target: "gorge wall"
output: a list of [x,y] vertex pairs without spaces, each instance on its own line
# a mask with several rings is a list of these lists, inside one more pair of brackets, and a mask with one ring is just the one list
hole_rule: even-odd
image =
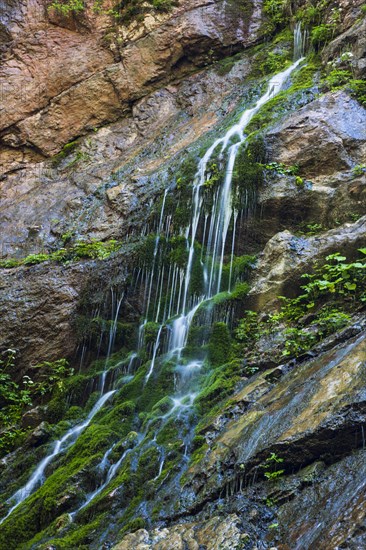
[[[233,549],[361,548],[366,544],[364,455],[365,441],[365,247],[366,211],[365,8],[362,1],[253,0],[154,2],[84,2],[82,8],[61,12],[45,0],[6,1],[0,16],[1,69],[0,204],[1,405],[0,452],[0,548]],[[216,294],[204,294],[205,272],[196,261],[190,271],[188,227],[192,231],[197,166],[211,145],[222,136],[265,94],[269,80],[292,64],[293,30],[300,23],[306,58],[286,79],[282,89],[253,116],[244,130],[247,137],[236,158],[232,178],[234,213],[227,230],[233,244],[223,245],[222,283]],[[204,171],[203,209],[192,250],[203,266],[206,227],[225,175],[225,158],[214,152]],[[171,341],[180,312],[188,330],[182,351],[175,357]],[[178,310],[187,272],[191,280],[186,294],[192,306],[201,294],[204,298],[188,321],[188,309]],[[165,317],[170,298],[174,313]],[[214,255],[206,261],[216,269]]]

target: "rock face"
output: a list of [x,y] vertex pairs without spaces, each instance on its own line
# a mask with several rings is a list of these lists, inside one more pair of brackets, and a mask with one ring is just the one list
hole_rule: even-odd
[[[220,292],[215,298],[213,320],[234,318],[231,335],[222,321],[214,324],[223,330],[215,343],[209,326],[193,325],[181,364],[163,356],[163,349],[176,317],[159,327],[159,308],[170,300],[163,283],[171,278],[182,297],[185,245],[170,249],[158,274],[159,306],[137,335],[144,300],[150,303],[158,241],[156,216],[163,191],[169,187],[172,211],[189,163],[194,164],[205,149],[263,94],[262,64],[293,47],[283,33],[272,42],[274,49],[252,48],[266,33],[260,0],[180,0],[166,13],[145,5],[141,18],[125,26],[94,10],[89,0],[81,14],[63,16],[47,8],[49,0],[5,0],[6,11],[0,14],[0,44],[3,57],[0,85],[5,102],[1,112],[0,152],[3,169],[0,180],[0,257],[21,259],[29,254],[52,251],[81,239],[118,239],[124,245],[105,260],[83,260],[80,255],[63,264],[51,262],[0,270],[1,350],[17,348],[15,382],[38,363],[67,357],[75,371],[48,395],[35,398],[31,410],[21,409],[15,436],[24,442],[0,461],[2,501],[0,508],[0,546],[14,534],[7,547],[96,548],[175,550],[297,550],[366,547],[364,461],[366,322],[362,308],[349,293],[345,310],[332,312],[342,328],[302,354],[276,356],[276,342],[292,336],[283,323],[270,334],[266,328],[253,346],[259,364],[254,368],[241,351],[230,353],[241,309],[256,309],[264,320],[276,311],[278,295],[297,296],[302,274],[335,251],[354,259],[357,248],[365,247],[366,221],[366,113],[349,90],[323,93],[317,74],[297,110],[294,103],[262,129],[264,183],[256,190],[257,204],[237,222],[248,226],[238,239],[238,270],[242,254],[257,254],[249,295]],[[365,66],[363,21],[358,21],[362,0],[341,0],[321,23],[329,25],[337,7],[343,10],[337,37],[320,52],[324,63],[331,62],[349,48],[354,49],[353,76],[360,78]],[[45,482],[8,517],[12,496],[31,478],[35,464],[45,464]],[[199,338],[199,354],[218,346],[226,364],[190,362]],[[174,244],[182,245],[184,229],[168,222],[164,230]],[[185,366],[204,372],[194,390],[191,372],[179,387]],[[336,310],[339,302],[330,300],[305,317]],[[156,249],[138,248],[140,235],[149,236]],[[319,234],[303,232],[303,224],[318,226]],[[134,345],[146,330],[145,349]],[[304,7],[304,0],[286,3],[287,8]],[[285,168],[299,166],[298,179]],[[230,251],[224,251],[231,276]],[[206,274],[197,270],[198,286]],[[265,163],[273,163],[280,169],[271,171]],[[175,306],[173,289],[168,308]]]
[[[124,234],[163,185],[169,175],[165,174],[168,160],[183,152],[193,142],[209,130],[237,106],[243,92],[243,82],[250,71],[251,61],[245,57],[221,74],[219,68],[206,70],[151,94],[134,105],[132,115],[113,124],[108,125],[93,135],[80,141],[66,155],[51,162],[43,161],[31,166],[20,165],[18,170],[8,174],[0,184],[2,195],[0,210],[0,238],[3,257],[17,255],[23,257],[30,253],[37,253],[48,247],[60,242],[61,235],[70,231],[79,237],[86,236],[100,239],[119,238]],[[162,169],[162,177],[152,175],[158,169]],[[14,161],[14,148],[10,151],[12,164]]]
[[[288,118],[279,126],[270,131],[267,138],[269,148],[274,158],[287,165],[297,165],[308,180],[322,181],[326,177],[351,168],[362,161],[366,153],[366,117],[365,110],[358,103],[342,91],[335,94],[327,94],[301,109]],[[314,141],[318,145],[314,151]]]
[[[272,388],[269,382],[262,396],[256,398],[254,406],[249,406],[249,410],[227,425],[223,434],[216,439],[213,450],[208,452],[206,457],[198,468],[192,470],[192,483],[198,500],[205,500],[213,487],[229,482],[230,476],[240,476],[241,470],[249,479],[252,467],[264,461],[269,452],[275,452],[285,459],[284,466],[295,468],[311,462],[317,457],[331,463],[344,454],[345,447],[356,448],[362,444],[361,437],[356,444],[353,439],[364,421],[365,409],[365,398],[364,375],[366,344],[364,333],[349,343],[340,346],[318,358],[297,367],[295,371],[287,374]],[[267,374],[261,374],[256,380],[245,385],[233,401],[250,403],[254,385],[263,384]],[[222,467],[217,469],[218,462]]]
[[[282,123],[269,131],[266,137],[269,157],[271,161],[283,163],[287,166],[298,166],[303,182],[296,185],[295,178],[287,177],[270,179],[259,192],[259,202],[262,214],[261,222],[265,241],[283,227],[295,227],[300,222],[316,223],[328,228],[350,220],[355,216],[364,214],[366,206],[366,174],[356,175],[352,169],[362,163],[366,155],[366,112],[358,103],[343,92],[326,94],[284,119]],[[314,143],[318,144],[314,150]]]
[[1,349],[16,347],[18,364],[22,366],[19,376],[30,366],[45,360],[53,360],[62,357],[70,357],[75,351],[78,340],[73,324],[81,290],[88,277],[88,266],[79,264],[70,269],[61,267],[39,265],[28,268],[20,268],[11,272],[2,270],[0,277],[0,305],[2,314]]
[[130,109],[131,103],[151,92],[167,80],[171,80],[209,61],[209,55],[221,54],[255,43],[258,37],[258,17],[257,2],[245,2],[245,9],[240,9],[235,2],[200,2],[196,0],[185,1],[169,15],[146,21],[144,32],[125,31],[126,36],[118,36],[118,29],[109,22],[108,39],[105,17],[92,16],[92,11],[87,12],[88,19],[86,29],[81,19],[81,28],[69,29],[50,16],[47,10],[48,2],[39,0],[32,8],[32,16],[26,1],[9,7],[8,26],[15,40],[6,53],[0,75],[4,104],[1,120],[2,142],[13,147],[33,147],[46,156],[57,153],[64,144],[86,131],[115,120]]
[[198,550],[203,547],[208,550],[215,550],[219,548],[223,550],[241,549],[248,536],[242,532],[239,518],[235,513],[224,518],[217,516],[206,522],[196,523],[179,524],[171,528],[157,529],[149,533],[145,530],[140,530],[124,538],[122,542],[113,548],[116,550],[128,550],[132,548],[136,550],[145,550],[149,548],[163,550]]

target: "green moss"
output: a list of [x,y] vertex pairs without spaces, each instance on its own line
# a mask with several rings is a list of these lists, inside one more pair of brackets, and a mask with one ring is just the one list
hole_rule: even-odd
[[66,400],[64,396],[59,395],[54,398],[48,403],[46,411],[46,420],[51,423],[54,424],[60,421],[65,415],[69,407]]
[[215,368],[207,377],[204,382],[203,388],[195,400],[195,404],[199,413],[201,416],[200,424],[205,415],[211,416],[216,406],[229,396],[233,391],[241,376],[241,364],[240,360],[234,360],[229,363],[227,363]]
[[226,324],[222,322],[217,322],[213,325],[209,343],[209,348],[208,359],[210,363],[215,366],[224,364],[230,359],[231,351],[231,339],[229,330]]
[[261,163],[264,162],[266,153],[264,141],[261,135],[253,135],[246,144],[243,144],[238,151],[234,168],[232,184],[233,188],[234,202],[235,207],[239,210],[254,204],[256,197],[257,190],[263,182],[263,168]]
[[283,70],[290,65],[291,61],[289,58],[288,52],[269,52],[264,56],[264,60],[259,64],[259,68],[262,75],[274,74],[279,72]]
[[325,81],[327,86],[331,91],[335,91],[341,88],[346,84],[350,82],[352,78],[352,74],[350,70],[333,69],[327,76]]
[[157,443],[160,445],[164,445],[166,446],[175,442],[179,436],[179,432],[174,418],[171,418],[164,426],[159,432],[157,436]]
[[152,479],[157,475],[159,468],[160,453],[156,447],[151,447],[144,451],[141,455],[138,462],[138,475],[143,485],[147,480]]
[[[263,131],[265,127],[277,121],[282,117],[300,107],[304,106],[315,98],[316,90],[313,90],[309,83],[311,77],[308,71],[301,79],[287,89],[281,92],[272,99],[268,101],[252,119],[246,129],[247,133],[256,132],[259,130]],[[313,77],[317,71],[313,67]],[[296,78],[296,71],[291,78]]]
[[92,239],[90,242],[82,241],[76,241],[73,245],[68,248],[61,248],[48,254],[42,253],[29,255],[25,258],[17,260],[11,259],[0,261],[0,267],[7,268],[17,267],[21,265],[29,266],[39,264],[48,261],[53,261],[63,263],[73,261],[77,261],[81,259],[105,259],[121,248],[122,244],[115,240],[111,240],[103,242]]
[[351,92],[351,95],[356,98],[359,102],[359,103],[365,107],[366,107],[366,80],[351,80],[349,84],[349,88]]
[[122,536],[135,531],[145,528],[146,522],[145,518],[139,517],[131,520],[120,530],[119,535],[119,536],[123,537]]
[[105,522],[104,516],[99,514],[98,518],[90,520],[86,525],[71,525],[69,528],[70,533],[63,537],[49,540],[45,546],[45,550],[51,546],[55,547],[58,550],[69,550],[71,549],[86,550],[90,549],[90,545],[94,542],[96,532],[99,531]]

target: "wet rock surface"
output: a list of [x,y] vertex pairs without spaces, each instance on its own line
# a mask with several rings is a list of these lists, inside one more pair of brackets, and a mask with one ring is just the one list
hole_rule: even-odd
[[206,522],[196,523],[179,524],[170,528],[157,529],[151,532],[144,530],[140,530],[124,538],[121,543],[114,547],[115,550],[128,550],[132,548],[138,550],[142,550],[152,548],[163,550],[182,550],[186,549],[193,550],[198,550],[203,547],[208,550],[214,550],[218,548],[225,550],[237,549],[242,548],[248,536],[242,529],[241,522],[237,515],[233,514],[224,518],[217,516]]
[[[237,476],[245,474],[247,481],[253,474],[253,468],[264,461],[271,451],[284,458],[284,467],[289,469],[299,467],[320,459],[331,463],[351,450],[362,446],[362,426],[365,420],[365,332],[351,341],[339,346],[315,359],[299,366],[294,370],[284,375],[273,388],[269,382],[264,386],[264,391],[244,414],[226,425],[224,433],[215,440],[213,451],[209,451],[199,467],[192,469],[190,482],[196,494],[194,502],[206,500],[211,491],[215,491]],[[253,391],[252,382],[235,398],[240,402]],[[254,384],[263,383],[264,375],[260,375]]]
[[[363,504],[365,496],[363,428],[365,421],[366,334],[348,341],[310,361],[289,370],[283,369],[282,375],[274,380],[270,376],[272,369],[249,381],[230,402],[236,419],[228,423],[217,420],[212,423],[219,428],[202,463],[192,468],[183,492],[184,521],[168,517],[168,526],[150,530],[142,529],[124,537],[114,548],[121,550],[129,548],[173,548],[212,549],[223,548],[268,549],[272,548],[305,550],[314,547],[324,550],[339,547],[357,549],[364,546],[366,539],[364,527],[365,513]],[[282,476],[264,481],[262,465],[272,452],[283,460],[280,466],[286,471]]]

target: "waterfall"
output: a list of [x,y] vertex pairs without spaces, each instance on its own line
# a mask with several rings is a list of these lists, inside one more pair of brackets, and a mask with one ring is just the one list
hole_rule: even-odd
[[308,32],[306,29],[302,32],[301,22],[297,22],[294,31],[294,62],[304,57],[307,42],[308,40]]
[[[222,290],[231,291],[233,283],[233,265],[236,225],[239,212],[233,207],[232,184],[235,162],[240,148],[246,140],[245,129],[253,117],[263,105],[280,92],[287,79],[301,62],[300,57],[287,69],[272,77],[264,94],[253,107],[244,111],[239,121],[211,145],[198,163],[192,189],[192,208],[190,222],[183,232],[186,244],[187,258],[186,266],[171,265],[165,272],[159,268],[158,259],[161,241],[169,239],[170,217],[164,217],[168,188],[164,194],[154,245],[151,269],[142,269],[137,273],[145,287],[145,314],[139,329],[137,352],[131,355],[128,370],[129,375],[134,360],[145,345],[145,332],[147,323],[154,319],[158,326],[155,342],[152,348],[152,357],[145,379],[145,384],[151,379],[159,356],[165,353],[166,358],[175,360],[177,378],[176,391],[171,398],[171,408],[166,414],[158,417],[164,424],[173,414],[179,417],[189,414],[197,394],[197,380],[203,361],[198,359],[189,361],[182,359],[182,352],[186,346],[190,328],[200,306]],[[31,494],[43,483],[46,467],[55,457],[69,448],[88,425],[94,416],[115,391],[105,393],[106,365],[101,380],[101,396],[84,422],[67,431],[63,437],[54,443],[51,451],[38,465],[26,484],[7,500],[12,506],[0,524]],[[206,212],[204,206],[205,186],[210,176],[210,162],[217,152],[222,163],[226,162],[224,179],[215,192],[210,213]],[[104,489],[115,475],[128,454],[128,450],[123,453],[118,461],[109,467],[102,483],[71,516],[72,517]],[[123,296],[116,298],[111,290],[113,307],[108,348],[108,357],[112,350]],[[202,268],[204,284],[201,294],[193,294],[190,290],[194,261],[199,261]],[[222,278],[226,252],[230,258],[230,273],[228,285],[223,289]],[[299,25],[295,31],[296,56],[303,51],[304,39]],[[105,452],[100,464],[100,470],[105,471],[108,466],[108,457],[114,446],[116,442]],[[199,227],[203,227],[202,248],[198,259],[196,248]],[[164,308],[161,303],[164,277],[167,282]],[[149,426],[148,424],[140,438],[139,445],[144,445]],[[163,453],[159,469],[159,476],[163,468],[164,459]],[[164,347],[162,340],[166,333],[170,334]]]
[[[287,69],[271,78],[266,93],[259,99],[254,107],[245,111],[242,115],[239,122],[230,128],[225,135],[217,139],[206,152],[199,163],[192,191],[192,211],[191,222],[187,229],[189,251],[187,265],[185,270],[183,296],[177,318],[171,322],[171,334],[167,351],[172,356],[176,355],[179,359],[187,341],[190,327],[194,318],[195,314],[202,303],[221,291],[221,284],[225,251],[227,244],[230,224],[233,218],[236,225],[237,213],[234,209],[232,203],[232,183],[235,161],[240,147],[246,140],[244,130],[254,116],[264,104],[280,92],[285,81],[302,60],[302,57]],[[206,182],[208,178],[208,164],[217,148],[222,156],[226,150],[228,158],[225,173],[224,182],[215,197],[211,211],[208,231],[206,231],[207,217],[203,209],[203,195]],[[195,245],[200,221],[205,227],[202,247],[206,247],[206,255],[202,258],[203,270],[206,275],[205,289],[202,295],[195,297],[189,297],[189,290],[195,253]],[[232,232],[231,255],[233,257],[234,247],[235,231]],[[231,280],[230,276],[229,287],[225,290],[230,290]],[[233,139],[237,140],[234,144],[230,143]],[[169,319],[162,319],[165,324]]]

